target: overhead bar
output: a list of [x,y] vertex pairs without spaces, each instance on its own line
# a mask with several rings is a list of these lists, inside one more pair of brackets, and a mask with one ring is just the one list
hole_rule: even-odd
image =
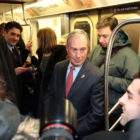
[[23,17],[23,18],[25,22],[25,24],[20,25],[23,26],[29,26],[30,30],[30,35],[29,40],[32,40],[32,28],[30,24],[28,24],[26,19],[25,14],[24,4],[22,4]]

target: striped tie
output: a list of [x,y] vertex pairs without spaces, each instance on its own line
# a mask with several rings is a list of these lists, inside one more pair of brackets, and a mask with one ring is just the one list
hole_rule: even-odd
[[14,60],[17,65],[18,59],[17,53],[14,47],[12,47],[12,52],[14,59]]

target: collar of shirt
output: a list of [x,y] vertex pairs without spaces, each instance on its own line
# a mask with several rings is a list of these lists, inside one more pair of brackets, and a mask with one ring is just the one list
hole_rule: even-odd
[[[73,71],[73,82],[75,80],[82,66],[81,64],[80,66],[76,66],[74,70]],[[72,65],[70,62],[67,69],[66,78],[67,80],[67,77],[70,71],[70,69]]]
[[8,44],[7,45],[9,50],[12,52],[12,46]]

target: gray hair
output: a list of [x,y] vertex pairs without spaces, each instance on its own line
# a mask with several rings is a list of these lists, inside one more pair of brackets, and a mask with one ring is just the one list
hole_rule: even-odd
[[76,36],[84,36],[86,38],[88,46],[90,47],[90,42],[87,34],[84,30],[80,29],[76,29],[70,33],[69,34],[67,38],[67,46],[69,46],[69,41],[71,37]]

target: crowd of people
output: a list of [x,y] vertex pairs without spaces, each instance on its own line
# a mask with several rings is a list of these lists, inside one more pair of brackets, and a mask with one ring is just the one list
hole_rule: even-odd
[[[4,129],[0,133],[0,138],[6,135],[5,140],[11,139],[16,140],[26,137],[26,139],[39,139],[40,124],[39,121],[43,111],[43,105],[45,101],[53,98],[56,99],[62,98],[70,100],[77,112],[77,127],[76,131],[78,135],[79,139],[87,140],[90,139],[96,140],[100,139],[113,139],[114,137],[117,139],[128,139],[130,134],[129,128],[134,120],[138,119],[140,115],[140,74],[139,76],[140,68],[140,62],[138,56],[131,48],[132,43],[127,33],[122,30],[119,31],[114,42],[111,56],[109,74],[109,106],[110,108],[118,101],[122,107],[122,117],[120,122],[126,132],[123,133],[119,131],[107,132],[95,132],[104,129],[104,67],[106,51],[109,43],[109,40],[114,28],[118,25],[117,19],[112,17],[106,17],[99,20],[96,25],[99,44],[90,51],[90,42],[87,34],[84,30],[76,29],[67,35],[66,43],[62,45],[57,45],[57,37],[54,30],[48,27],[40,29],[37,34],[38,44],[38,48],[36,52],[38,56],[38,59],[33,55],[31,50],[33,46],[33,42],[30,40],[25,46],[25,44],[21,36],[22,30],[22,26],[18,23],[14,21],[3,24],[2,23],[0,39],[0,66],[1,64],[0,73],[0,102],[1,106],[0,113],[0,126],[5,125]],[[25,117],[26,115],[30,115],[35,118]],[[12,124],[14,120],[16,123]]]

